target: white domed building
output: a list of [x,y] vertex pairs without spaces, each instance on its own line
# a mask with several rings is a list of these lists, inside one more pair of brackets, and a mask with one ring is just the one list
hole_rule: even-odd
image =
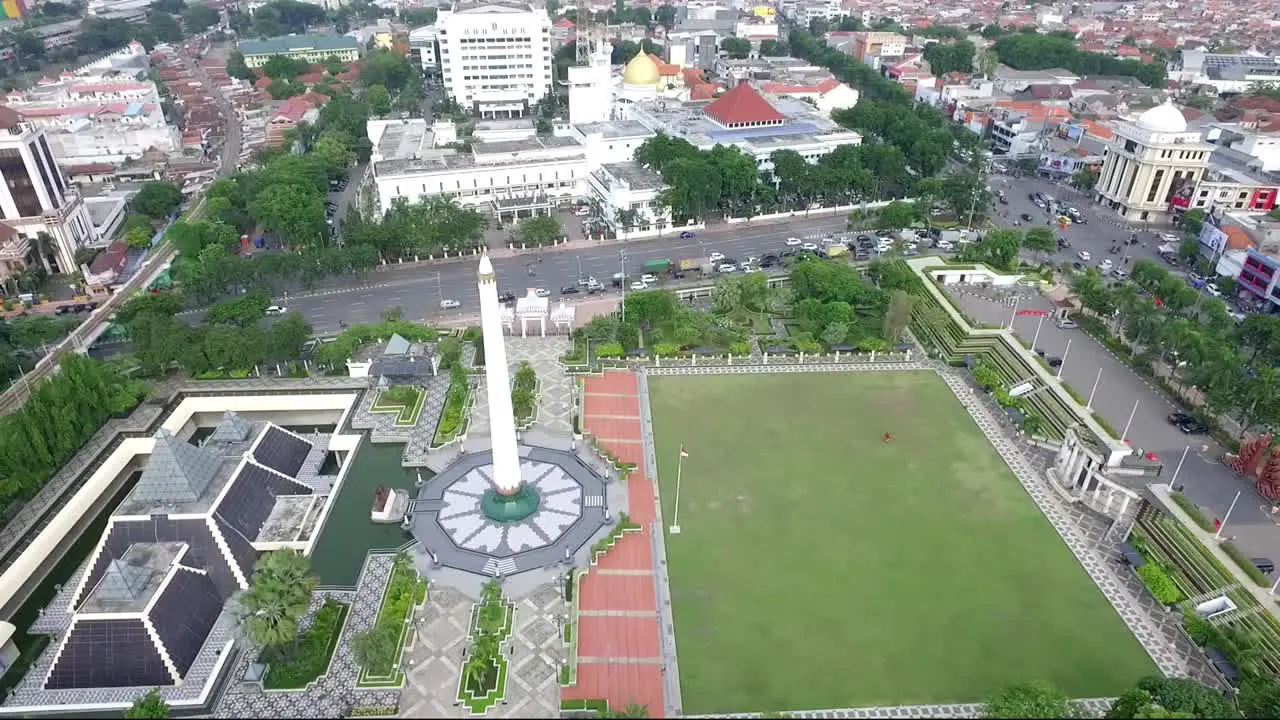
[[1215,146],[1204,141],[1199,131],[1189,130],[1185,117],[1169,100],[1163,104],[1144,111],[1135,121],[1115,123],[1113,137],[1104,150],[1104,160],[1094,191],[1096,201],[1112,209],[1126,219],[1136,221],[1158,220],[1169,212],[1170,200],[1180,189],[1193,188],[1203,175]]

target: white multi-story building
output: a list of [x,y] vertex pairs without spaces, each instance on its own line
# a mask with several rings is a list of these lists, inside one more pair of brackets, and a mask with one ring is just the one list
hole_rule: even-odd
[[1110,207],[1126,219],[1142,221],[1162,216],[1169,211],[1171,200],[1185,187],[1194,187],[1204,174],[1215,146],[1203,141],[1198,131],[1189,130],[1186,118],[1169,102],[1146,111],[1133,122],[1117,122],[1113,127],[1115,134],[1103,151],[1103,165],[1094,188],[1095,200]]
[[76,271],[75,251],[98,240],[93,221],[80,195],[71,187],[56,163],[43,130],[24,120],[20,114],[9,108],[0,107],[0,221],[12,231],[0,233],[4,238],[0,251],[0,274],[11,273],[37,263],[50,273],[72,273]]
[[182,151],[181,134],[177,127],[166,122],[156,83],[134,79],[150,66],[141,43],[133,42],[127,47],[100,60],[54,78],[43,78],[28,90],[11,92],[4,96],[3,104],[20,113],[26,122],[43,130],[56,160],[64,167],[105,163],[118,165],[140,157],[146,150],[155,150],[168,154]]
[[412,61],[416,62],[428,79],[439,81],[440,66],[438,32],[435,25],[414,28],[409,34],[410,57]]
[[628,239],[660,235],[673,227],[670,210],[661,204],[659,197],[665,186],[659,174],[634,162],[603,164],[588,175],[587,186],[591,197],[599,203],[604,221],[619,238]]
[[474,4],[456,4],[452,9],[441,12],[435,25],[443,86],[447,94],[462,107],[482,118],[511,118],[528,116],[537,102],[552,91],[552,67],[551,22],[546,12],[526,4],[514,2],[482,2]]

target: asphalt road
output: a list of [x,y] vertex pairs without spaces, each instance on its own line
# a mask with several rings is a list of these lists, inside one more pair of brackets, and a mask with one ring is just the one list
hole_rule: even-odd
[[[1081,330],[1061,330],[1050,321],[1031,316],[1014,317],[1014,307],[968,294],[952,293],[962,307],[978,321],[1007,325],[1012,319],[1014,331],[1050,356],[1064,358],[1060,376],[1088,400],[1092,395],[1092,407],[1115,431],[1123,433],[1128,422],[1127,437],[1135,448],[1154,453],[1165,463],[1164,473],[1158,479],[1115,477],[1118,482],[1134,487],[1154,482],[1169,482],[1187,447],[1191,448],[1177,477],[1187,497],[1214,517],[1225,518],[1238,490],[1242,493],[1224,531],[1224,536],[1237,536],[1237,544],[1252,556],[1280,558],[1280,532],[1262,507],[1263,502],[1251,485],[1219,462],[1223,449],[1207,436],[1188,436],[1167,422],[1166,416],[1179,408],[1111,352]],[[1051,303],[1037,293],[1028,293],[1018,300],[1017,310],[1050,310]]]
[[[723,226],[698,233],[697,239],[681,240],[677,236],[600,245],[528,251],[513,257],[501,257],[494,260],[500,291],[523,295],[528,288],[545,288],[557,299],[563,286],[575,285],[579,277],[594,277],[607,286],[614,273],[623,272],[625,251],[625,273],[638,276],[645,260],[705,257],[717,251],[739,261],[784,249],[787,236],[803,237],[841,231],[845,229],[845,213],[810,218]],[[302,313],[319,336],[338,334],[342,322],[349,324],[379,321],[385,308],[399,307],[406,318],[427,321],[456,321],[479,313],[474,258],[461,261],[394,267],[370,275],[363,283],[349,276],[326,278],[309,292],[284,294],[275,298],[275,302]],[[459,300],[460,308],[442,312],[439,302],[444,299]],[[193,322],[203,320],[203,310],[183,313],[184,319]],[[584,295],[567,295],[566,300],[580,300]]]

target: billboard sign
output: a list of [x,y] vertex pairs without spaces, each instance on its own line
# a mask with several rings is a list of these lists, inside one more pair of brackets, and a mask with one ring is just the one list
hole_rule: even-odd
[[1043,170],[1068,174],[1073,173],[1075,166],[1075,158],[1069,155],[1049,154],[1042,154],[1039,159],[1039,168]]
[[1227,234],[1209,222],[1205,222],[1200,233],[1199,240],[1202,249],[1207,251],[1212,254],[1216,255],[1225,251],[1227,244]]
[[1060,138],[1073,141],[1078,141],[1082,139],[1087,130],[1086,126],[1081,124],[1065,123],[1059,123],[1056,133]]

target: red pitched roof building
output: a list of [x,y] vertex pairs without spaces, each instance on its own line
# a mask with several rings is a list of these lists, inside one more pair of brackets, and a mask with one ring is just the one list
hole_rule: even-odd
[[703,113],[706,117],[727,128],[743,128],[782,125],[786,118],[753,88],[745,83],[739,83],[703,109]]

